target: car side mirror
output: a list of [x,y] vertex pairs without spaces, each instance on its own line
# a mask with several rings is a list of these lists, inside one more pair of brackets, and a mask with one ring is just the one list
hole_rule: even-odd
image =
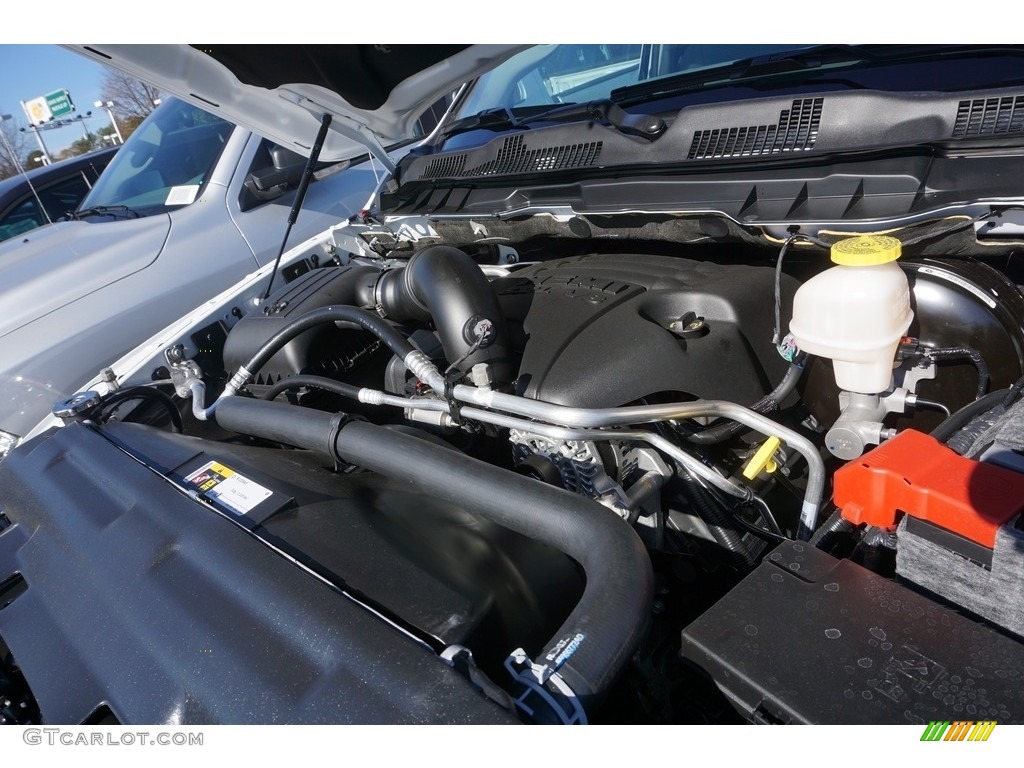
[[281,196],[297,187],[301,179],[307,160],[300,155],[277,145],[264,141],[265,149],[261,149],[262,162],[258,162],[258,167],[253,167],[246,177],[240,199],[241,210],[246,211]]
[[284,187],[279,192],[296,187],[301,179],[306,162],[306,158],[283,147],[272,145],[269,150],[272,162],[271,166],[253,170],[250,176],[256,189],[260,192],[268,192],[273,191],[278,187]]

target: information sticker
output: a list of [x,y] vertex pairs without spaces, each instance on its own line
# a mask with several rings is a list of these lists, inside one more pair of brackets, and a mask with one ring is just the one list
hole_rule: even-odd
[[272,495],[272,491],[239,474],[233,470],[215,461],[210,461],[186,477],[184,481],[209,500],[217,503],[238,514],[245,515]]
[[171,187],[164,204],[170,206],[175,205],[188,205],[194,202],[200,188],[199,185],[183,185]]

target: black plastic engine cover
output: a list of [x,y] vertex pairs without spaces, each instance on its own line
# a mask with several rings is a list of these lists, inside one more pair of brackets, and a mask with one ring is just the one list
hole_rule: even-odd
[[[233,372],[246,363],[272,336],[303,314],[331,305],[350,305],[354,303],[357,291],[363,282],[371,283],[380,270],[352,265],[311,270],[275,291],[264,303],[262,309],[246,315],[232,328],[224,345],[223,362],[226,371]],[[254,384],[258,388],[294,374],[335,375],[348,371],[361,359],[372,353],[381,345],[373,335],[360,329],[345,329],[332,322],[303,332],[280,349],[257,373]]]
[[[700,397],[751,404],[769,391],[785,373],[786,364],[772,344],[774,276],[772,267],[704,262],[664,256],[631,254],[572,257],[525,268],[494,284],[508,319],[522,323],[525,344],[517,390],[522,394],[555,403],[585,407],[614,407],[660,392],[684,392]],[[703,318],[704,328],[698,333],[676,333],[669,327],[689,313]],[[786,276],[783,281],[783,317],[788,317],[796,282]]]
[[778,546],[746,579],[682,632],[683,655],[704,669],[744,715],[755,721],[831,724],[888,723],[921,725],[933,720],[995,720],[1001,723],[1024,723],[1024,645],[850,561],[836,559],[808,544],[792,542]]
[[[17,572],[28,587],[0,611],[0,634],[23,672],[47,723],[81,723],[104,703],[125,723],[420,722],[508,722],[511,716],[478,693],[431,651],[452,642],[489,645],[495,654],[506,655],[522,641],[528,649],[548,637],[565,614],[530,589],[574,602],[581,578],[567,557],[372,475],[338,476],[324,471],[305,453],[215,444],[130,424],[112,424],[100,431],[77,423],[36,439],[14,450],[0,465],[5,513],[14,524],[0,532],[0,584]],[[180,480],[214,458],[274,493],[253,508],[253,520],[233,520],[213,503],[188,497]],[[144,456],[157,471],[127,457],[125,449]],[[360,604],[365,595],[381,613],[377,616]],[[523,638],[509,634],[513,625],[526,627]]]

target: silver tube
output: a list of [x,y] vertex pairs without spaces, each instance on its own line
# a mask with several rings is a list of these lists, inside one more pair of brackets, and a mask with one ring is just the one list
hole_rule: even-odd
[[[471,407],[465,407],[460,410],[466,418],[507,428],[514,428],[554,439],[569,440],[633,440],[647,443],[669,455],[692,472],[701,476],[725,492],[747,500],[753,495],[750,490],[723,477],[669,441],[654,433],[640,430],[609,430],[572,428],[545,424]],[[359,391],[359,400],[367,404],[392,406],[430,411],[448,411],[448,405],[445,401],[426,398],[406,398],[364,388]]]
[[545,437],[563,440],[630,440],[647,443],[667,454],[691,471],[731,495],[744,499],[752,499],[753,493],[748,488],[741,486],[722,476],[667,440],[654,433],[640,430],[609,430],[570,428],[543,424],[470,407],[461,408],[461,413],[467,418],[508,428],[519,429]]
[[[608,427],[686,418],[717,417],[732,419],[764,434],[776,436],[804,456],[808,464],[808,482],[801,511],[802,528],[812,532],[816,526],[826,478],[824,463],[819,453],[811,442],[798,433],[761,414],[728,401],[700,400],[691,402],[615,408],[574,408],[463,385],[454,387],[454,396],[459,400],[559,425],[586,427]],[[668,454],[668,449],[655,445]],[[669,442],[659,438],[663,443],[672,446]],[[645,440],[654,446],[653,440]]]
[[428,398],[411,398],[390,394],[382,391],[366,388],[360,388],[358,392],[358,400],[363,403],[374,405],[384,405],[408,409],[415,409],[447,412],[449,408],[447,401]]
[[403,362],[407,369],[420,380],[428,385],[431,389],[439,394],[443,395],[445,390],[445,381],[443,375],[426,355],[418,350],[414,350],[406,356]]
[[192,394],[192,411],[196,419],[203,421],[212,419],[219,403],[225,399],[234,395],[235,391],[229,384],[215,401],[208,407],[205,406],[205,398],[206,390],[204,382],[201,379],[195,378],[188,380],[187,385]]
[[214,408],[207,409],[205,406],[205,383],[200,379],[191,379],[188,384],[190,390],[192,394],[192,405],[193,415],[199,420],[206,421],[212,414]]

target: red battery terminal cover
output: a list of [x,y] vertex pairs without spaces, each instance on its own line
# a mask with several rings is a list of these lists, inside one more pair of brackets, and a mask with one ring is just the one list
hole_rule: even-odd
[[994,546],[997,529],[1024,509],[1024,475],[1001,467],[964,458],[930,436],[913,430],[906,430],[840,469],[834,475],[834,499],[844,519],[855,524],[863,523],[889,529],[896,527],[902,513],[927,521],[990,548]]

